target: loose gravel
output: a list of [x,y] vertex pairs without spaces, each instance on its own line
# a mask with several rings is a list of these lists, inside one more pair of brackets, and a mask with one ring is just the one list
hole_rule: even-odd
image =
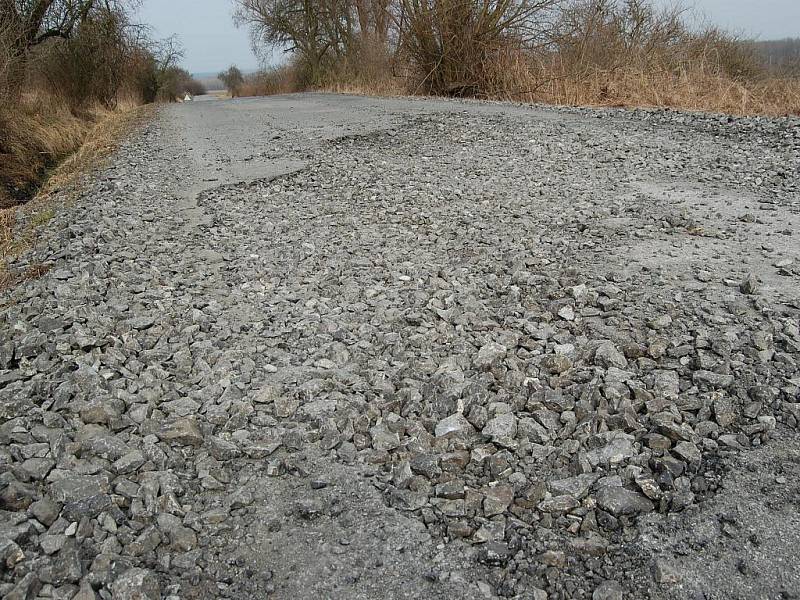
[[93,177],[82,197],[41,229],[38,246],[10,266],[18,271],[44,264],[50,271],[0,295],[0,595],[9,599],[358,598],[494,598],[618,600],[622,598],[800,598],[800,126],[798,119],[746,119],[654,111],[551,109],[472,103],[301,95],[169,107],[122,146],[110,166]]

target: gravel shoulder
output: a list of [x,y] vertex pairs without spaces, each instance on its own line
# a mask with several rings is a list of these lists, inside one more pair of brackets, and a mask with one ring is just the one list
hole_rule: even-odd
[[59,212],[39,233],[37,246],[10,266],[20,271],[44,263],[50,271],[0,295],[0,593],[7,598],[505,598],[617,600],[621,598],[800,598],[800,437],[800,121],[645,111],[562,109],[477,103],[306,94],[169,106],[120,148],[111,164],[93,179],[75,207]]

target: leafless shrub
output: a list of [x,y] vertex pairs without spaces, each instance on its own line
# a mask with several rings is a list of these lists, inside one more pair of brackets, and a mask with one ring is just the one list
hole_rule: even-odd
[[[686,10],[679,5],[659,8],[650,0],[576,0],[562,10],[552,43],[524,56],[521,61],[528,68],[517,69],[521,96],[528,99],[569,104],[652,105],[738,112],[793,112],[797,110],[796,96],[792,92],[793,84],[779,85],[764,80],[766,73],[751,47],[733,35],[712,27],[698,28],[687,25]],[[768,82],[773,92],[780,89],[781,93],[773,98],[762,91]]]
[[108,23],[107,16],[112,14],[120,18],[124,17],[129,3],[136,4],[136,0],[0,0],[0,34],[4,39],[4,44],[13,74],[12,81],[12,92],[25,83],[25,74],[28,69],[26,62],[38,53],[33,51],[44,45],[51,45],[52,40],[71,40],[78,30],[101,17]]
[[12,66],[13,60],[12,49],[13,43],[11,38],[12,34],[7,25],[4,26],[0,21],[0,102],[2,102],[12,86]]
[[417,72],[418,87],[429,93],[448,95],[491,95],[493,82],[502,75],[496,68],[511,48],[521,52],[546,42],[552,30],[553,19],[561,2],[557,0],[400,0],[399,24],[401,36],[401,47],[407,54]]
[[686,22],[687,9],[680,3],[658,8],[651,0],[576,0],[563,10],[559,20],[558,33],[550,49],[554,51],[544,55],[544,59],[555,57],[561,65],[567,65],[576,74],[599,70],[612,71],[635,68],[653,72],[664,70],[679,71],[700,62],[726,76],[744,78],[754,76],[760,67],[752,52],[734,36],[717,28],[709,27],[698,30],[689,29]]
[[108,11],[99,11],[90,15],[83,21],[75,35],[58,43],[43,44],[32,56],[31,61],[35,61],[35,68],[30,68],[30,76],[43,79],[33,83],[61,96],[73,106],[80,107],[96,102],[111,108],[116,101],[117,95],[127,75],[126,70],[129,53],[125,29],[126,25],[124,14]]
[[182,69],[177,69],[180,73],[179,82],[177,89],[181,90],[181,89],[193,96],[197,96],[206,94],[207,90],[204,84],[189,73]]

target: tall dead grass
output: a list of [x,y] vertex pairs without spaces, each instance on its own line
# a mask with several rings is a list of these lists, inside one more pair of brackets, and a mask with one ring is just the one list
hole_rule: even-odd
[[621,67],[613,70],[593,69],[575,75],[568,69],[553,68],[540,74],[534,81],[534,89],[527,93],[509,94],[510,99],[578,106],[639,107],[655,107],[745,115],[783,116],[800,114],[800,80],[788,78],[770,78],[752,81],[741,81],[708,70],[701,65],[688,65],[678,71]]
[[[55,214],[56,204],[70,201],[80,189],[82,178],[103,164],[128,132],[150,116],[151,108],[129,100],[119,102],[114,110],[98,106],[93,110],[91,119],[75,117],[61,111],[63,119],[59,121],[53,115],[52,109],[43,113],[46,117],[34,114],[27,122],[31,143],[42,147],[49,146],[52,152],[65,157],[59,164],[52,167],[43,185],[28,202],[17,206],[0,207],[0,290],[28,276],[36,276],[35,270],[28,273],[13,273],[7,267],[7,260],[18,255],[35,241],[36,226],[45,223]],[[28,146],[20,152],[31,151]]]
[[730,76],[714,59],[695,58],[674,66],[654,62],[604,65],[570,61],[568,57],[558,54],[542,57],[536,57],[512,50],[497,54],[492,78],[485,79],[488,85],[480,97],[531,103],[541,103],[572,106],[665,108],[742,115],[786,116],[800,114],[800,78],[767,74],[744,78]]
[[30,197],[46,171],[79,148],[95,119],[99,116],[97,110],[77,117],[65,101],[48,95],[29,92],[21,95],[13,107],[0,108],[0,190],[0,208],[8,207]]
[[660,9],[650,0],[577,0],[560,14],[552,42],[535,51],[514,53],[505,57],[502,72],[506,75],[502,85],[490,86],[487,91],[492,95],[504,95],[512,99],[578,105],[667,107],[716,112],[775,115],[800,114],[800,79],[778,76],[768,69],[752,45],[715,27],[690,25],[690,14],[678,5]]

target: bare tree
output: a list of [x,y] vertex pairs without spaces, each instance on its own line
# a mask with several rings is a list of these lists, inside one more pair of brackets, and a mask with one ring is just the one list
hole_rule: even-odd
[[232,64],[226,71],[224,71],[218,74],[218,79],[223,82],[226,88],[234,98],[239,95],[241,88],[244,83],[244,77],[239,68]]
[[80,22],[85,19],[98,2],[98,0],[0,0],[0,24],[8,31],[13,32],[13,57],[21,57],[31,48],[53,37],[68,38]]
[[256,49],[263,45],[280,48],[298,55],[307,68],[309,83],[317,83],[321,77],[325,61],[330,57],[342,56],[353,43],[358,29],[356,12],[351,0],[235,0],[236,6],[235,18],[238,24],[250,27],[253,44]]

